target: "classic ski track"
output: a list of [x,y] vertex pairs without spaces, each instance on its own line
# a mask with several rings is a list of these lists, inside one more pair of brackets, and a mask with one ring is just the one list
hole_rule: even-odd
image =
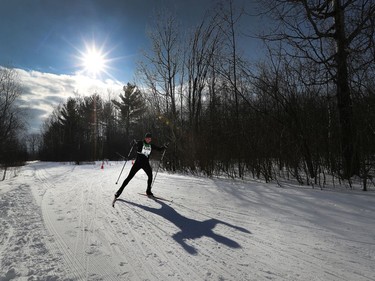
[[[94,224],[97,220],[98,222],[99,215],[98,210],[102,211],[107,210],[108,210],[108,205],[103,202],[100,199],[104,197],[105,198],[104,194],[105,194],[102,183],[99,183],[99,190],[101,193],[100,195],[99,192],[96,192],[96,198],[95,203],[96,201],[95,208],[95,219],[93,220]],[[107,258],[103,262],[102,260],[100,264],[105,264],[103,272],[106,272],[107,274],[106,280],[108,280],[108,276],[112,276],[113,274],[106,269],[111,268],[112,268],[112,264],[109,263]],[[107,212],[105,212],[101,218],[108,216]],[[94,241],[97,243],[96,246],[99,247],[98,243],[100,242],[98,240]],[[110,222],[109,224],[107,219],[106,224],[107,225],[111,225],[111,224]],[[99,234],[98,229],[96,227],[95,231]],[[113,277],[112,280],[120,280]],[[107,226],[103,229],[106,230]]]
[[[157,256],[160,262],[163,263],[170,268],[175,275],[177,274],[178,280],[198,280],[202,277],[196,273],[197,267],[191,268],[192,264],[186,260],[182,260],[176,255],[182,250],[177,246],[175,245],[175,241],[172,240],[169,246],[174,248],[167,250],[168,256],[162,251],[157,251]],[[129,210],[138,216],[134,221],[132,225],[138,221],[138,217],[142,217],[143,226],[145,227],[149,238],[143,241],[149,249],[153,249],[155,244],[157,249],[164,249],[158,241],[160,241],[171,235],[165,230],[170,226],[165,223],[163,223],[164,228],[154,223],[152,219],[138,211],[135,207],[130,206],[126,203],[123,204],[130,209]],[[174,262],[172,267],[168,262],[171,258],[171,254],[173,256],[173,260]],[[184,276],[188,276],[189,277],[184,279]],[[187,262],[189,266],[185,266]],[[146,222],[150,225],[145,225]],[[195,274],[195,277],[190,276]],[[177,266],[175,264],[176,262]]]
[[[155,249],[155,244],[157,249],[163,249],[158,241],[162,241],[168,235],[167,231],[164,230],[155,224],[147,217],[139,212],[133,207],[129,206],[125,202],[125,204],[134,215],[133,223],[131,221],[131,225],[139,224],[139,215],[145,220],[142,220],[143,224],[141,225],[137,225],[137,229],[139,227],[146,229],[145,233],[148,239],[145,239],[141,242],[149,249]],[[154,257],[158,259],[159,263],[163,264],[163,266],[168,266],[172,271],[175,276],[177,271],[182,281],[181,276],[191,275],[191,271],[186,268],[185,263],[179,260],[175,259],[173,260],[177,262],[178,266],[177,268],[173,263],[172,268],[169,262],[170,256],[167,257],[163,252],[163,250],[156,252],[154,250]],[[158,230],[164,234],[162,235],[155,236],[156,234],[155,230]],[[151,228],[144,223],[148,223],[153,224]],[[198,279],[193,279],[189,278],[189,280],[199,280],[199,277],[200,276],[196,276]],[[171,250],[167,252],[175,253],[176,251]],[[184,268],[184,272],[183,272],[178,268]],[[147,256],[152,255],[152,253],[148,253]],[[156,237],[157,239],[153,238]]]
[[[122,252],[126,253],[129,252],[129,248],[128,245],[129,243],[130,245],[130,241],[127,237],[126,240],[127,240],[128,244],[125,244],[124,240],[123,242],[123,235],[121,236],[117,233],[121,232],[121,230],[114,227],[116,226],[112,223],[110,223],[110,225],[113,231],[113,235],[117,236],[116,237],[116,242],[113,244],[118,246],[118,245],[120,242],[122,249],[121,253]],[[134,266],[130,266],[133,265],[133,261],[132,260],[128,261],[127,259],[127,261],[130,265],[128,266],[128,270],[132,272],[132,274],[133,274],[138,277],[137,280],[141,280],[142,279],[140,276],[138,271],[133,269],[136,267]],[[114,219],[111,221],[113,222],[116,220]],[[118,216],[115,217],[118,219]]]
[[[10,280],[5,274],[7,269],[11,269],[15,266],[19,267],[20,271],[16,274],[24,273],[42,275],[47,278],[61,276],[63,273],[63,269],[59,264],[58,258],[54,256],[52,251],[47,247],[48,232],[45,228],[41,208],[36,202],[31,189],[28,184],[19,183],[17,187],[1,195],[0,198],[6,198],[5,201],[10,203],[0,207],[2,212],[7,220],[2,222],[0,227],[0,231],[4,230],[0,235],[3,239],[0,246],[2,253],[6,253],[0,261],[0,265],[5,265],[1,269],[0,276],[0,280]],[[47,266],[43,259],[44,258],[48,259],[50,263]],[[27,216],[29,220],[25,221],[23,216]],[[15,273],[13,268],[13,274]]]
[[85,274],[86,280],[90,280],[95,277],[98,273],[93,271],[99,269],[100,279],[105,278],[105,280],[119,280],[112,278],[112,273],[110,270],[111,266],[106,259],[96,259],[94,254],[90,252],[97,247],[99,247],[98,242],[95,235],[99,235],[95,223],[98,218],[98,210],[103,209],[99,207],[99,193],[94,185],[97,181],[97,178],[85,182],[83,186],[73,186],[74,190],[78,189],[82,190],[80,201],[80,208],[78,211],[79,215],[78,224],[79,233],[76,237],[74,244],[74,249],[75,255],[80,257],[85,265]]
[[[84,200],[85,204],[84,203],[79,212],[81,214],[81,218],[87,214],[89,214],[90,225],[87,225],[86,218],[80,220],[80,223],[83,230],[83,237],[80,241],[80,235],[76,235],[76,246],[83,240],[83,245],[82,252],[79,252],[77,246],[74,247],[74,252],[70,249],[71,247],[65,242],[63,237],[59,233],[54,226],[54,223],[51,218],[48,211],[46,211],[46,197],[56,186],[49,183],[48,177],[57,178],[54,174],[45,172],[45,169],[38,169],[39,178],[46,189],[46,192],[43,197],[42,201],[43,213],[46,218],[46,224],[51,233],[53,233],[55,237],[64,259],[70,267],[73,274],[80,279],[89,280],[92,272],[90,269],[94,267],[102,272],[102,276],[106,276],[107,280],[111,280],[107,278],[112,274],[105,268],[108,268],[106,261],[100,260],[100,262],[95,262],[95,265],[90,265],[90,255],[87,254],[88,248],[88,240],[90,239],[90,235],[86,235],[85,232],[94,233],[95,231],[93,224],[96,218],[96,207],[94,207],[94,214],[92,217],[90,211],[86,212],[88,210],[89,196]],[[96,204],[98,200],[98,194],[95,192]],[[73,189],[77,188],[77,185],[70,188]],[[82,272],[84,272],[84,276],[82,276]]]
[[[97,188],[94,188],[93,183],[97,183],[98,179],[96,178],[84,183],[80,187],[73,186],[69,189],[73,190],[77,189],[81,190],[81,196],[79,202],[78,201],[80,208],[77,210],[78,214],[78,223],[77,227],[79,230],[73,245],[74,255],[79,261],[85,274],[85,279],[93,280],[92,279],[90,268],[100,269],[103,274],[102,277],[106,280],[123,280],[121,279],[116,279],[110,269],[113,265],[108,263],[108,259],[102,260],[104,259],[97,260],[87,253],[90,249],[90,239],[94,238],[97,230],[95,227],[95,222],[98,216],[98,210],[108,210],[108,205],[99,202],[99,193]],[[123,252],[128,252],[128,248],[124,247],[125,251]],[[94,212],[90,211],[94,208]],[[107,215],[105,213],[103,217]],[[102,188],[98,189],[102,190]]]
[[[89,235],[86,235],[86,231],[88,233],[94,232],[93,224],[97,214],[95,211],[91,218],[87,217],[87,213],[90,214],[89,208],[90,204],[90,196],[94,192],[90,192],[90,187],[87,187],[88,184],[86,182],[86,187],[82,189],[82,200],[83,200],[80,211],[81,217],[80,222],[81,232],[83,236],[83,253],[85,254],[84,263],[84,267],[82,263],[78,263],[81,267],[85,268],[85,279],[87,280],[89,277],[89,268],[88,270],[89,258],[90,258],[86,253],[87,246],[89,242]],[[137,247],[141,250],[143,255],[147,256],[143,246],[139,242],[140,236],[136,235],[132,229],[133,226],[137,225],[138,228],[140,226],[136,224],[137,220],[132,219],[131,222],[125,219],[126,222],[134,241],[137,243]],[[64,251],[64,256],[70,257],[72,253],[68,250],[68,246],[64,243],[63,239],[57,232],[53,227],[53,230],[56,234],[60,243],[60,248]],[[196,276],[196,278],[192,278],[198,280],[203,276],[196,274],[196,269],[194,266],[194,270],[189,272],[189,270],[185,271],[183,274],[179,273],[180,276],[184,276],[188,271],[191,275],[192,271]],[[206,255],[212,259],[214,253],[207,246],[204,250],[205,253],[210,252]],[[74,269],[73,271],[79,272],[77,266],[77,262],[74,262],[74,260],[68,259],[69,263],[73,265]],[[43,182],[48,190],[55,187],[44,180]],[[143,266],[143,261],[137,257],[138,260],[135,266]],[[218,268],[216,267],[213,273],[219,275],[218,272],[222,272],[222,267]],[[152,280],[152,276],[147,269],[147,275],[148,279]],[[199,214],[204,216],[208,218],[212,216],[200,212]],[[192,208],[181,205],[191,212]],[[289,255],[285,255],[284,251],[279,251],[279,254],[283,254],[285,256],[291,256]],[[151,223],[154,226],[152,230],[161,229],[155,227],[155,224]],[[233,277],[227,270],[225,270],[226,274]],[[98,197],[98,193],[94,191],[96,199]],[[79,237],[77,234],[77,246],[79,242]],[[273,247],[270,251],[271,253],[275,251]],[[47,212],[47,219],[50,220]],[[45,179],[48,176],[43,175]],[[88,218],[89,223],[85,221]],[[159,232],[158,238],[160,238],[160,234]],[[191,280],[191,276],[187,279]],[[136,251],[134,256],[136,256],[137,252]],[[52,221],[50,224],[53,225]],[[90,185],[92,188],[92,183]],[[177,251],[172,251],[175,253]],[[181,264],[180,262],[177,263]],[[191,263],[190,266],[191,269]]]
[[[186,218],[199,221],[214,218],[249,230],[252,234],[234,230],[221,225],[213,231],[235,241],[246,248],[230,249],[208,237],[187,240],[188,244],[196,248],[201,257],[197,259],[188,253],[172,237],[175,232],[179,230],[174,224],[161,216],[124,202],[116,202],[115,210],[109,205],[112,197],[108,195],[110,179],[100,175],[82,180],[87,170],[68,166],[63,176],[54,172],[54,167],[46,170],[42,165],[33,167],[40,199],[40,205],[46,229],[54,239],[48,247],[54,257],[59,257],[66,271],[73,280],[159,280],[167,279],[184,280],[273,280],[298,281],[306,275],[329,280],[359,280],[364,281],[375,280],[370,273],[372,267],[368,264],[364,273],[353,271],[345,265],[352,263],[361,264],[366,258],[365,254],[347,256],[347,253],[355,252],[358,242],[344,239],[347,237],[324,225],[317,227],[315,223],[297,213],[295,225],[287,217],[292,209],[278,205],[278,201],[265,202],[269,199],[266,195],[259,208],[250,208],[247,214],[245,205],[235,209],[230,205],[218,204],[215,200],[216,193],[208,193],[213,196],[209,203],[202,196],[196,200],[188,196],[182,200],[175,198],[172,203],[164,202]],[[65,175],[71,171],[70,182],[77,178],[77,183],[65,188],[63,199],[78,202],[73,223],[77,224],[77,235],[68,241],[61,231],[61,224],[55,223],[60,211],[65,210],[63,204],[75,206],[55,199],[63,183]],[[159,206],[153,200],[130,194],[126,201],[158,208]],[[234,200],[245,200],[251,205],[251,196],[245,193],[239,197],[233,197]],[[111,272],[113,261],[120,270]],[[96,256],[96,248],[100,254],[106,249],[105,255]],[[304,234],[308,234],[309,240],[302,239]],[[289,223],[287,227],[282,224],[284,220]],[[112,230],[102,231],[102,227]],[[119,263],[119,258],[127,261]],[[282,212],[273,214],[276,209]],[[65,193],[72,194],[65,197]],[[271,203],[276,203],[274,208]],[[326,259],[332,256],[331,260]]]
[[85,181],[84,186],[79,187],[86,193],[86,196],[82,196],[81,201],[81,207],[79,212],[82,216],[80,222],[80,235],[77,235],[77,238],[82,238],[77,240],[77,249],[78,245],[82,245],[82,249],[77,253],[82,256],[82,259],[85,265],[85,274],[86,280],[88,280],[90,271],[89,270],[89,255],[87,254],[89,241],[89,235],[92,231],[91,225],[92,219],[90,220],[89,204],[90,196],[93,196],[89,190],[89,184]]
[[[147,232],[148,232],[149,238],[147,242],[149,249],[155,248],[155,244],[157,249],[162,249],[155,254],[159,261],[167,265],[171,270],[173,275],[177,275],[176,277],[180,280],[199,280],[200,276],[196,273],[197,269],[190,261],[184,258],[184,255],[177,255],[182,251],[180,247],[170,238],[170,233],[163,229],[168,229],[169,225],[158,218],[156,218],[157,222],[162,222],[159,227],[152,219],[149,215],[144,216],[139,212],[134,210],[134,208],[129,206],[134,211],[144,218],[145,227]],[[162,241],[165,239],[170,239],[171,241],[169,244],[170,249],[166,252],[170,255],[167,256],[163,251],[166,248],[158,241]],[[178,264],[178,267],[171,267],[167,262],[173,258],[174,264]]]
[[[174,261],[178,264],[180,268],[184,268],[184,271],[178,270],[179,274],[180,280],[201,280],[203,275],[208,275],[205,280],[210,280],[217,277],[217,278],[227,280],[233,280],[237,278],[233,273],[233,266],[227,267],[225,261],[215,259],[215,251],[214,247],[218,246],[217,242],[209,240],[209,243],[196,243],[193,239],[187,242],[193,246],[199,245],[198,251],[198,255],[202,255],[206,257],[206,260],[214,261],[215,267],[211,261],[209,267],[205,267],[203,263],[198,265],[190,261],[195,259],[193,255],[191,259],[186,257],[186,254],[177,256],[177,254],[184,250],[171,238],[170,246],[173,245],[173,248],[168,251],[169,256],[167,257],[164,253],[163,257],[165,260],[169,260],[172,254],[174,257]],[[162,248],[158,242],[164,240],[166,235],[170,237],[173,235],[164,230],[170,228],[170,224],[159,218],[154,218],[153,214],[147,215],[143,215],[143,212],[139,212],[136,207],[128,206],[131,211],[143,217],[142,222],[150,224],[146,227],[152,234],[149,240],[154,240],[147,242],[158,246],[158,248]],[[231,260],[236,260],[235,253],[231,251],[227,251],[227,257]],[[247,275],[246,271],[244,272],[238,265],[234,270],[241,271],[241,275]],[[221,247],[218,248],[225,251],[225,246]],[[172,227],[171,231],[176,231],[176,229]],[[245,276],[243,280],[249,280]],[[206,215],[204,217],[211,218],[210,216]],[[205,272],[201,272],[203,267]],[[195,275],[194,277],[188,275]],[[129,205],[126,202],[125,205]],[[203,239],[207,239],[204,236]],[[181,257],[185,257],[182,260]]]
[[124,235],[127,242],[126,244],[121,240],[124,238],[117,235],[123,246],[125,251],[128,252],[130,251],[134,253],[130,256],[136,260],[136,263],[132,260],[130,261],[133,266],[131,266],[136,272],[136,274],[139,278],[139,280],[143,280],[145,278],[138,273],[141,272],[146,274],[146,280],[154,280],[154,276],[151,273],[149,267],[144,265],[144,261],[139,256],[139,252],[134,249],[133,247],[129,249],[126,245],[132,245],[136,244],[137,248],[141,251],[143,256],[145,257],[146,253],[143,248],[139,241],[138,237],[133,229],[134,225],[129,222],[131,214],[125,215],[121,209],[117,211],[120,217],[120,223],[125,221],[126,225],[126,230],[128,231],[128,235]]
[[80,264],[78,260],[74,257],[66,244],[58,232],[55,228],[46,206],[47,202],[46,201],[46,193],[50,192],[50,188],[53,188],[53,185],[49,184],[45,175],[44,169],[36,169],[36,176],[42,184],[47,189],[43,196],[41,205],[43,217],[44,218],[46,227],[49,231],[55,238],[55,242],[57,246],[60,251],[58,251],[54,248],[52,249],[56,254],[60,252],[64,261],[65,265],[65,269],[78,279],[84,279],[80,272],[82,272],[81,268],[83,268],[82,264]]
[[[107,280],[121,280],[113,277],[113,271],[111,271],[112,266],[109,262],[107,258],[96,258],[95,254],[89,252],[97,250],[95,249],[100,246],[98,238],[99,232],[97,227],[96,227],[99,211],[105,208],[104,204],[99,202],[99,193],[94,184],[98,180],[95,178],[78,187],[73,188],[81,190],[81,196],[78,203],[81,207],[77,211],[79,215],[77,224],[78,234],[76,237],[74,244],[74,251],[76,256],[78,255],[85,265],[85,275],[87,280],[92,280],[94,277]],[[98,273],[96,269],[100,269],[99,273],[101,277],[95,277]]]

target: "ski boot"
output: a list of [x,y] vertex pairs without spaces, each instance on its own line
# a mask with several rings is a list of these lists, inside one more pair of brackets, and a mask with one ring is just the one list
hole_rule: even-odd
[[152,194],[151,189],[147,189],[146,192],[147,196],[152,197],[154,197],[153,192]]

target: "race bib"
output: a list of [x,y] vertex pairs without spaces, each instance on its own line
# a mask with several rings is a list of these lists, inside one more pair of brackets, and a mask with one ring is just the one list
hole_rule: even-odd
[[146,157],[150,157],[149,156],[151,152],[151,145],[145,144],[144,144],[142,149],[141,154],[145,155]]

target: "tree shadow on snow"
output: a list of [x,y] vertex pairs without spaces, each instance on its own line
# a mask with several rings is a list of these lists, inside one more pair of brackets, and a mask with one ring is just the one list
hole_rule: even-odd
[[221,224],[245,233],[251,234],[251,232],[244,228],[236,226],[220,220],[212,218],[204,221],[200,221],[188,218],[180,214],[173,208],[162,201],[155,199],[161,206],[161,208],[154,208],[121,199],[118,200],[137,207],[160,216],[171,222],[181,230],[171,237],[177,242],[190,254],[197,254],[197,250],[192,246],[187,244],[185,240],[192,239],[197,239],[205,236],[213,239],[217,242],[232,248],[241,248],[240,244],[229,238],[216,233],[213,230],[217,224]]

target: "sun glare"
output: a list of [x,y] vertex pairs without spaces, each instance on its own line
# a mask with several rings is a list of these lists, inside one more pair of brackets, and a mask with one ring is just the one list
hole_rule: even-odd
[[96,74],[100,73],[101,72],[105,69],[105,59],[103,55],[95,49],[92,49],[87,52],[83,57],[83,63],[85,70],[86,70],[91,73]]
[[97,49],[95,45],[90,46],[86,45],[86,47],[85,51],[80,51],[81,57],[80,56],[81,73],[91,76],[95,78],[101,75],[102,74],[107,73],[108,63],[109,60],[106,57],[106,56],[101,49]]

